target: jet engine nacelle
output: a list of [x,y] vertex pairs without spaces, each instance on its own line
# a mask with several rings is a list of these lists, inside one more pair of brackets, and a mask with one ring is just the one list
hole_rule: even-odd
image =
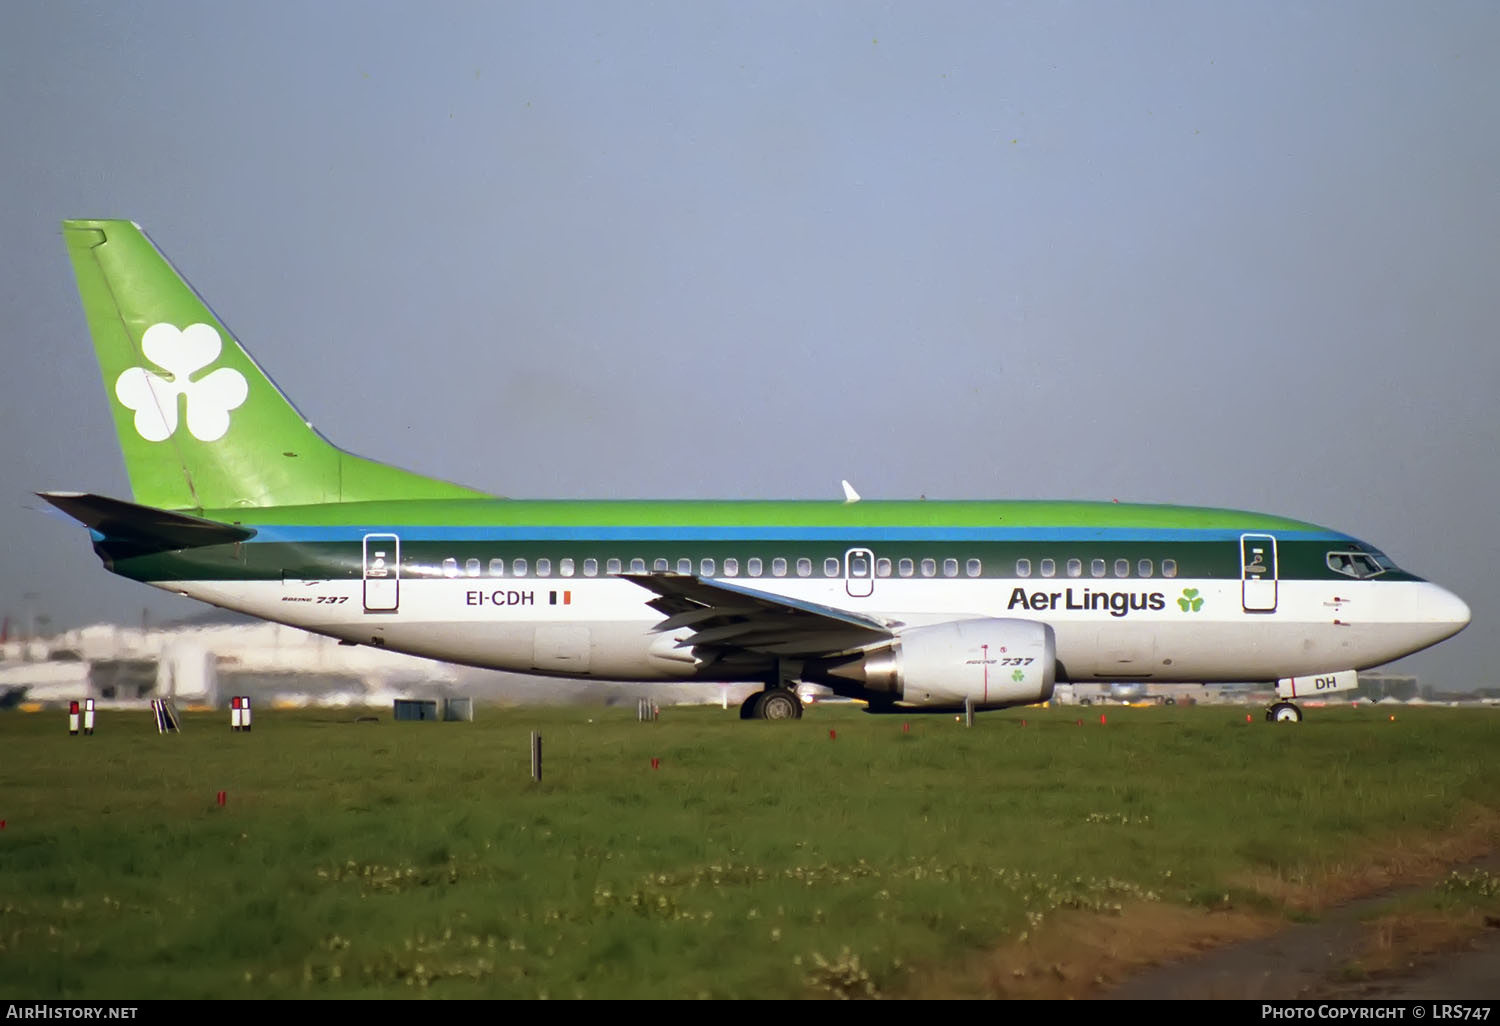
[[815,677],[848,694],[850,682],[871,701],[899,702],[909,707],[957,707],[972,699],[975,708],[991,708],[1044,701],[1051,697],[1056,677],[1055,634],[1049,625],[1033,621],[988,618],[956,621],[906,629],[891,643],[841,665],[816,668]]

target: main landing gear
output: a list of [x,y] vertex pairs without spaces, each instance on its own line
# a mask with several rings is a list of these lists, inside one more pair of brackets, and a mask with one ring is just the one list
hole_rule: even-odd
[[765,689],[748,697],[740,708],[740,719],[795,720],[803,716],[803,705],[795,689],[798,669],[784,660],[777,660],[774,670],[765,677]]
[[1298,706],[1290,702],[1278,701],[1269,707],[1266,712],[1266,722],[1287,723],[1299,723],[1302,719],[1302,712]]
[[788,687],[777,685],[753,694],[740,706],[740,719],[768,719],[772,720],[801,719],[803,712],[803,706],[795,691]]

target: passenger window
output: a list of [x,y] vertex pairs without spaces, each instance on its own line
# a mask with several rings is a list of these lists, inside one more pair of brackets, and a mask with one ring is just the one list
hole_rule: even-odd
[[667,572],[669,569],[669,561],[665,558],[657,558],[654,562],[653,567],[655,572]]
[[967,576],[972,578],[981,576],[982,571],[982,565],[980,560],[976,558],[972,558],[967,561],[966,568]]
[[958,561],[953,558],[946,558],[943,562],[943,573],[945,577],[952,578],[957,577],[958,573]]
[[904,578],[912,576],[914,571],[914,564],[912,559],[908,558],[902,558],[899,562],[899,575]]
[[559,561],[559,572],[562,577],[570,577],[574,575],[575,569],[575,564],[573,558],[564,558]]
[[700,561],[700,576],[707,578],[715,576],[716,565],[715,560],[711,558],[702,558]]
[[528,569],[528,561],[524,558],[515,558],[512,563],[512,574],[516,577],[523,577],[527,575]]
[[750,577],[760,577],[763,571],[762,562],[761,557],[752,557],[747,560],[747,571]]
[[489,572],[490,576],[499,577],[504,576],[504,560],[500,558],[492,558],[489,562]]
[[481,573],[481,561],[477,558],[468,558],[465,564],[465,575],[471,577],[478,577]]
[[[824,576],[831,578],[840,576],[840,563],[838,559],[833,557],[826,557],[824,563]],[[863,565],[863,560],[859,560],[859,564]]]
[[677,573],[686,575],[692,573],[692,559],[683,557],[678,559],[677,564]]
[[631,559],[631,573],[644,573],[646,568],[644,558],[640,557],[636,557]]
[[1091,560],[1091,575],[1096,578],[1105,576],[1106,571],[1106,564],[1104,559],[1100,558],[1095,558]]
[[[863,554],[854,554],[849,557],[850,565],[850,575],[857,578],[864,578],[869,576],[870,570],[868,557]],[[837,559],[830,560],[832,567],[828,576],[838,576],[839,570],[839,564]]]
[[551,560],[548,558],[539,558],[536,562],[536,567],[537,575],[543,577],[551,576]]
[[787,569],[787,560],[783,557],[774,557],[772,563],[772,574],[776,577],[782,577],[786,575]]
[[1055,560],[1051,558],[1044,558],[1041,562],[1040,567],[1042,576],[1046,578],[1050,578],[1055,576],[1056,567]]
[[922,577],[934,577],[936,573],[936,563],[934,559],[930,558],[924,558],[920,563]]
[[876,577],[886,578],[890,577],[892,573],[892,562],[889,558],[881,557],[876,560]]
[[1076,558],[1071,558],[1067,561],[1066,568],[1068,577],[1077,577],[1081,576],[1082,570],[1082,564],[1080,559]]
[[807,577],[811,575],[812,568],[810,558],[802,557],[796,561],[796,572],[799,577]]
[[1161,563],[1161,570],[1163,577],[1170,578],[1176,578],[1178,570],[1175,559],[1163,559]]
[[1137,567],[1139,576],[1143,578],[1150,578],[1153,574],[1153,561],[1150,559],[1139,559]]
[[1016,572],[1017,576],[1022,578],[1029,577],[1032,571],[1031,562],[1028,558],[1021,558],[1016,561]]
[[593,577],[597,575],[598,569],[598,562],[596,558],[585,558],[583,565],[584,576]]
[[739,571],[739,563],[737,558],[733,557],[727,557],[724,561],[723,567],[725,575],[729,577],[734,577],[738,575]]
[[442,572],[445,577],[458,577],[458,564],[456,558],[452,557],[447,557],[442,562]]
[[1130,564],[1128,559],[1120,558],[1115,560],[1114,567],[1114,575],[1119,578],[1124,578],[1129,576],[1130,572]]

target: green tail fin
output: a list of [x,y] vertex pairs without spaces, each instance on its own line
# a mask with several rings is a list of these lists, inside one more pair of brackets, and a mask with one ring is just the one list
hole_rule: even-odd
[[253,361],[203,301],[136,224],[115,220],[64,220],[64,233],[136,502],[173,510],[310,504],[385,499],[481,497],[483,493],[357,457],[333,446],[316,432]]

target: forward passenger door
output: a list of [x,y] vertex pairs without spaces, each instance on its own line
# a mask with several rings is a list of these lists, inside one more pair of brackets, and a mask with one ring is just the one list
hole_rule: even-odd
[[1240,540],[1242,575],[1242,597],[1243,609],[1247,612],[1273,612],[1277,609],[1278,587],[1276,539],[1270,534],[1244,534]]

